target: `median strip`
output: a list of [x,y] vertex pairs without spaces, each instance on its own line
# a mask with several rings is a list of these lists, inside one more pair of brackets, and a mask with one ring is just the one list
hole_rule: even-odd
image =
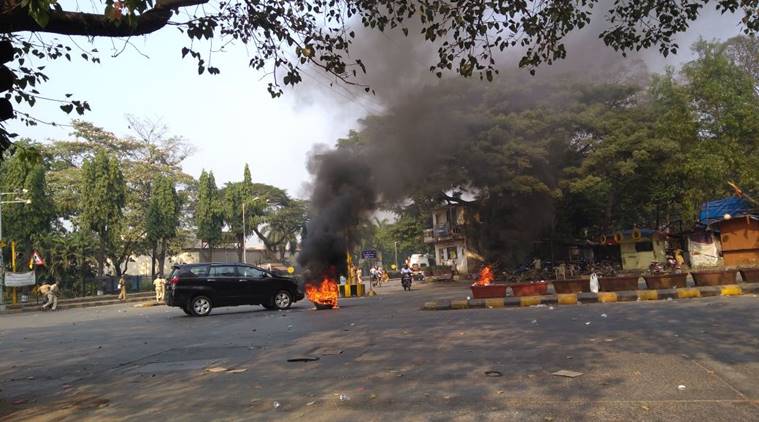
[[603,303],[638,301],[656,301],[678,299],[687,299],[714,296],[736,296],[759,293],[759,283],[744,283],[733,285],[709,286],[686,288],[654,290],[647,290],[589,293],[590,292],[549,295],[461,300],[442,300],[425,302],[422,309],[429,310],[474,309],[480,308],[489,309],[509,307],[527,307],[541,305],[571,305],[596,302]]

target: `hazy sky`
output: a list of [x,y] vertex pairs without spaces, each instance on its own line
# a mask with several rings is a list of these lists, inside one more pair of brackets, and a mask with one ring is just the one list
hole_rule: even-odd
[[[298,196],[302,183],[308,179],[305,163],[307,153],[315,143],[331,144],[357,125],[357,120],[368,113],[382,111],[380,98],[329,87],[327,77],[314,70],[308,70],[302,87],[287,91],[284,97],[272,99],[266,90],[267,79],[247,66],[249,58],[243,46],[231,46],[227,52],[213,55],[213,65],[221,68],[222,74],[198,76],[193,60],[181,60],[180,50],[186,38],[174,28],[166,28],[159,33],[130,40],[136,48],[128,47],[117,57],[111,57],[115,47],[110,40],[99,40],[94,44],[100,52],[101,65],[75,59],[72,63],[61,61],[44,63],[51,81],[42,87],[42,95],[60,98],[66,93],[73,93],[75,98],[87,99],[93,109],[82,118],[120,135],[128,134],[129,130],[124,116],[128,114],[160,120],[169,127],[170,133],[185,137],[198,151],[185,162],[185,170],[197,178],[203,168],[213,171],[220,185],[227,181],[241,179],[244,163],[250,164],[254,181],[277,185]],[[681,39],[681,47],[690,45],[700,35],[707,39],[723,38],[737,33],[736,19],[711,15],[712,19],[702,20],[696,28]],[[39,140],[68,137],[71,128],[46,126],[26,127],[17,122],[10,122],[8,130]],[[33,115],[43,120],[66,123],[69,118],[58,109],[58,104],[43,101],[32,109]],[[657,71],[666,63],[678,63],[690,57],[690,49],[682,48],[678,57],[665,60],[649,53],[649,64]],[[92,48],[85,39],[77,38],[76,42],[86,49]],[[425,75],[425,83],[434,83],[434,75]],[[117,52],[124,44],[116,42]],[[392,48],[405,48],[403,43]],[[381,72],[392,72],[384,67]],[[426,67],[426,62],[416,68]]]

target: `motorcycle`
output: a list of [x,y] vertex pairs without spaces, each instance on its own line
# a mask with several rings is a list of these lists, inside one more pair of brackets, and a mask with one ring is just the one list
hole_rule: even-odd
[[401,278],[401,283],[404,290],[405,291],[409,291],[411,290],[412,278],[411,274],[403,274]]

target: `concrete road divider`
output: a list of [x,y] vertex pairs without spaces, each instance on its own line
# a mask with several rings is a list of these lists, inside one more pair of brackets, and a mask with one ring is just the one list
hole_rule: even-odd
[[658,291],[656,290],[638,290],[637,292],[637,296],[638,300],[644,301],[645,300],[658,300]]
[[488,309],[510,307],[527,307],[539,305],[572,305],[597,302],[604,303],[639,301],[657,301],[677,299],[687,299],[714,296],[735,296],[759,293],[759,283],[743,283],[738,285],[708,286],[688,288],[610,292],[567,294],[483,299],[461,300],[442,300],[426,302],[421,309],[426,310],[474,309],[481,308]]

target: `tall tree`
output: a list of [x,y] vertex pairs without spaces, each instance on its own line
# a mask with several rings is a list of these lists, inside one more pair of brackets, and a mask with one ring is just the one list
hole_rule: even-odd
[[[36,236],[42,236],[50,232],[56,215],[47,187],[46,174],[43,161],[37,146],[25,142],[16,146],[14,153],[9,159],[0,165],[0,192],[19,192],[19,198],[30,199],[31,204],[16,204],[5,207],[3,214],[3,234],[6,239],[15,240],[19,245],[18,250],[24,252],[24,257],[28,257],[31,252],[33,241]],[[21,193],[23,189],[27,190],[26,194]]]
[[[154,178],[152,185],[152,191],[149,209],[147,213],[146,232],[148,240],[155,245],[154,248],[159,250],[157,258],[159,265],[159,274],[164,275],[164,266],[169,242],[177,236],[177,231],[180,221],[180,205],[179,198],[175,189],[174,184],[169,177],[159,175]],[[155,270],[151,276],[155,278]]]
[[[119,231],[126,195],[126,185],[118,160],[102,150],[95,154],[94,158],[85,161],[82,166],[83,177],[81,189],[81,224],[98,235],[99,249],[97,258],[98,264],[98,276],[102,276],[104,272],[105,261],[109,253],[113,253],[114,240]],[[117,274],[119,269],[117,265]]]
[[213,259],[213,248],[221,241],[222,237],[223,215],[218,191],[213,173],[203,170],[198,183],[198,193],[194,216],[196,227],[196,235],[198,239],[205,243],[209,249],[211,259]]

